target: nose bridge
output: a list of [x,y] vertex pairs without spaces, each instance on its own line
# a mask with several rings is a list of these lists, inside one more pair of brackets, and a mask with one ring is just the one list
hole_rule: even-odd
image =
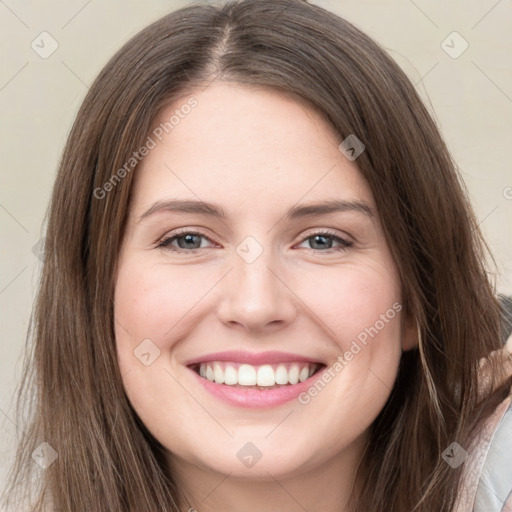
[[229,321],[243,324],[248,327],[262,327],[268,323],[279,321],[289,320],[294,310],[290,291],[283,283],[285,277],[279,277],[281,265],[277,254],[266,244],[261,243],[253,237],[247,237],[236,247],[236,254],[233,254],[233,269],[227,281],[227,287],[222,302],[221,315],[224,321]]
[[236,249],[236,257],[234,258],[235,272],[235,278],[237,283],[237,287],[243,295],[249,299],[271,301],[275,294],[279,292],[275,275],[270,269],[274,268],[278,266],[278,261],[267,238],[264,245],[251,236],[249,236],[240,243]]

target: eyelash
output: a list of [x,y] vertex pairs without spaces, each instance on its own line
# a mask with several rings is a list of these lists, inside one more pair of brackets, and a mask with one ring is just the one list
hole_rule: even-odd
[[[170,244],[185,235],[197,235],[205,238],[210,242],[214,243],[211,239],[201,232],[191,231],[185,229],[175,233],[170,236],[163,239],[158,243],[157,248],[161,248],[168,249],[172,252],[179,253],[194,253],[206,248],[198,248],[189,250],[172,247]],[[327,249],[328,250],[312,249],[309,250],[319,253],[326,253],[330,254],[334,252],[340,252],[346,250],[354,245],[352,242],[339,236],[339,235],[329,230],[324,230],[322,231],[314,232],[305,237],[300,243],[301,243],[315,236],[325,236],[330,237],[340,244],[340,247]]]

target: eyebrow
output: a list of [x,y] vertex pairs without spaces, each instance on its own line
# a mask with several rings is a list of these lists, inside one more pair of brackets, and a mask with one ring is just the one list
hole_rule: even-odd
[[[356,200],[349,201],[332,199],[319,202],[298,205],[294,206],[287,211],[284,218],[289,221],[303,218],[330,214],[332,213],[352,211],[364,214],[373,220],[375,213],[373,209],[366,201]],[[138,222],[160,211],[168,211],[178,213],[189,213],[202,215],[217,218],[222,220],[228,218],[222,207],[213,203],[194,200],[174,200],[157,201],[146,211],[139,217]]]

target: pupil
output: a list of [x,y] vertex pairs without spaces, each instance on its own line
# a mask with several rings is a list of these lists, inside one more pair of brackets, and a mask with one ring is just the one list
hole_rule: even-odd
[[[198,235],[194,234],[188,234],[178,238],[178,245],[182,248],[190,248],[190,246],[186,244],[194,243],[193,242],[193,237],[198,237]],[[181,241],[185,241],[182,244]],[[199,243],[200,245],[200,241],[199,239]]]
[[[323,239],[324,241],[329,238],[330,237],[328,237],[321,235],[314,235],[313,238],[314,242],[313,243],[314,246],[316,244],[318,239]],[[327,245],[329,249],[332,245],[332,240],[329,241],[331,242],[327,244]],[[321,244],[320,247],[321,248],[325,248],[326,246],[325,244]],[[315,249],[318,247],[312,247]]]

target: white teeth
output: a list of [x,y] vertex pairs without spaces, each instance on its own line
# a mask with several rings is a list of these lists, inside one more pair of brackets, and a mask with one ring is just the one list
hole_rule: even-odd
[[219,363],[215,363],[213,368],[215,381],[216,383],[220,384],[224,383],[224,372],[221,367]]
[[283,365],[279,365],[276,370],[275,373],[275,383],[280,385],[284,385],[288,384],[288,373],[285,366]]
[[238,382],[240,385],[251,386],[256,385],[256,371],[254,367],[250,365],[246,364],[242,364],[238,370]]
[[234,385],[238,383],[238,377],[237,370],[232,366],[226,366],[224,373],[225,384],[230,385]]
[[218,384],[248,386],[272,387],[278,385],[294,385],[299,382],[303,382],[313,375],[319,367],[319,364],[307,363],[290,363],[274,365],[267,364],[259,366],[218,361],[214,361],[206,363],[201,363],[198,370],[200,376]]
[[275,385],[275,380],[274,371],[270,365],[263,365],[258,368],[257,373],[257,386],[271,386]]
[[298,383],[299,379],[299,369],[297,365],[292,365],[288,373],[288,375],[289,383],[293,385]]

